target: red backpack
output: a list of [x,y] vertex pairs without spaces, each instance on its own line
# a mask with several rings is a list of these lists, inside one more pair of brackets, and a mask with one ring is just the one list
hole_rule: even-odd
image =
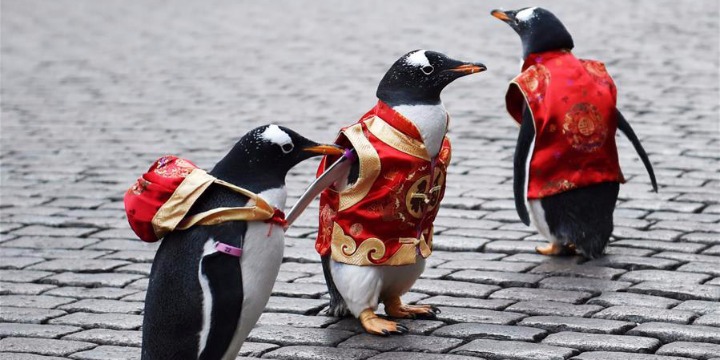
[[[264,200],[252,192],[216,178],[198,167],[188,160],[169,155],[156,160],[152,165],[125,194],[124,199],[125,209],[130,226],[140,239],[147,242],[154,242],[160,240],[168,233],[174,230],[184,230],[196,225],[211,225],[234,220],[263,220],[284,226],[284,216],[281,211],[272,207]],[[249,198],[248,207],[218,208],[188,216],[188,211],[205,190],[214,183],[227,187]]]

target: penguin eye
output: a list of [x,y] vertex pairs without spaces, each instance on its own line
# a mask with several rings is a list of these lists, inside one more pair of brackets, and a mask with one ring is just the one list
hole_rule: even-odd
[[431,65],[426,65],[421,68],[421,70],[425,75],[429,75],[434,71],[434,67]]
[[294,148],[294,145],[291,143],[288,143],[281,145],[282,152],[286,154],[292,152]]

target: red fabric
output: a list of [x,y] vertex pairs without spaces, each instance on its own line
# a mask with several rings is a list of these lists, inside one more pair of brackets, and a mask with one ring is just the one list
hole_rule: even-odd
[[527,101],[534,119],[536,136],[528,175],[529,177],[527,199],[538,199],[574,189],[604,182],[625,182],[620,169],[615,139],[617,120],[615,115],[616,101],[616,88],[612,79],[601,62],[579,59],[567,50],[530,54],[524,64],[522,73],[513,80],[506,95],[507,110],[519,124],[522,120],[522,112]]
[[[418,238],[424,234],[429,246],[432,234],[432,224],[439,209],[439,204],[444,195],[446,171],[451,151],[449,139],[445,138],[439,154],[432,162],[404,153],[381,141],[369,131],[365,122],[374,116],[378,116],[394,128],[417,140],[422,141],[419,131],[410,121],[381,101],[359,121],[363,127],[364,134],[379,155],[381,166],[381,171],[366,197],[354,205],[339,212],[339,193],[332,188],[325,190],[320,196],[320,223],[316,249],[323,256],[330,253],[334,221],[341,227],[346,235],[352,237],[358,246],[367,238],[377,238],[383,241],[386,247],[385,257],[372,263],[381,264],[394,255],[400,246],[399,237]],[[425,193],[429,198],[429,203],[408,198],[414,193]],[[332,164],[335,159],[323,158],[318,171],[318,177],[325,169],[326,165]],[[342,134],[335,142],[342,146],[351,147],[348,140]],[[429,190],[438,185],[440,189],[432,194]],[[429,181],[433,170],[435,175],[431,186]],[[358,154],[359,161],[363,161],[362,154]]]
[[147,172],[140,177],[137,181],[126,193],[124,197],[124,202],[127,216],[130,226],[140,239],[147,242],[156,242],[162,237],[155,233],[152,224],[152,220],[158,210],[171,196],[188,174],[198,167],[191,162],[168,154],[154,162]]
[[275,209],[273,215],[270,219],[264,220],[265,223],[269,223],[276,224],[282,227],[284,227],[287,225],[287,221],[285,220],[285,216],[284,212],[278,209]]

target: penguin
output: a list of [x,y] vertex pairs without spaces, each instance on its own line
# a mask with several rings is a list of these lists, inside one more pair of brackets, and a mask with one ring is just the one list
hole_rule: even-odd
[[[355,150],[358,159],[334,185],[320,195],[320,223],[316,247],[321,256],[323,269],[330,296],[328,314],[342,317],[350,314],[359,319],[367,333],[379,335],[400,334],[407,332],[407,327],[374,314],[379,302],[384,303],[386,314],[393,318],[435,318],[438,308],[426,305],[404,305],[400,299],[413,285],[424,270],[426,257],[430,255],[432,243],[432,224],[442,199],[447,166],[450,160],[450,145],[446,135],[450,118],[439,95],[448,84],[461,77],[486,70],[484,64],[458,61],[438,52],[420,49],[412,51],[399,58],[384,75],[377,88],[378,104],[357,123],[342,129],[336,144]],[[319,174],[331,163],[333,157],[327,156],[321,162]]]
[[[246,337],[257,321],[269,298],[283,258],[284,232],[282,225],[259,221],[230,221],[212,225],[195,226],[183,231],[174,231],[165,236],[156,254],[151,270],[145,303],[142,342],[142,360],[170,359],[235,359]],[[286,201],[285,178],[288,171],[303,160],[325,154],[341,154],[342,150],[333,145],[320,145],[287,128],[275,125],[265,125],[252,130],[241,138],[232,149],[209,173],[221,180],[253,192],[277,209],[283,209]],[[189,211],[190,214],[223,207],[244,207],[248,202],[248,198],[224,186],[213,184],[202,194]],[[231,255],[228,249],[241,250],[241,254]]]
[[616,106],[617,88],[602,62],[577,58],[571,53],[574,46],[573,38],[559,19],[548,10],[538,7],[530,7],[512,11],[492,10],[491,15],[507,23],[521,37],[523,63],[522,72],[511,82],[506,97],[508,111],[520,127],[514,158],[514,175],[513,186],[515,205],[519,217],[526,226],[532,224],[549,243],[535,249],[542,255],[570,255],[578,253],[592,259],[602,255],[613,230],[613,214],[618,197],[619,185],[625,181],[619,166],[615,136],[616,129],[622,131],[631,142],[642,161],[651,180],[653,191],[657,192],[657,183],[652,165],[643,147],[631,126]]

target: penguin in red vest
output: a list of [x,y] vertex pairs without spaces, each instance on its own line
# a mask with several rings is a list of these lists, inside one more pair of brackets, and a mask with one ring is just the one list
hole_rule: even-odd
[[[223,221],[218,215],[205,225],[196,225],[180,231],[175,230],[165,235],[153,261],[145,302],[142,347],[142,360],[175,359],[235,359],[246,337],[257,321],[269,298],[283,258],[284,241],[283,216],[280,210],[284,208],[286,199],[285,176],[293,166],[310,157],[326,154],[342,154],[342,150],[334,145],[320,145],[287,128],[275,125],[268,125],[254,129],[241,138],[232,149],[208,174],[216,179],[197,199],[187,213],[191,217],[195,214],[207,214],[215,210],[252,209],[252,215],[266,208],[275,209],[275,215],[264,221]],[[172,157],[164,157],[151,168],[156,184],[147,186],[148,181],[140,178],[141,186],[134,186],[126,197],[126,204],[139,204],[132,192],[142,196],[141,189],[162,185],[162,177],[170,178],[194,168],[189,162]],[[170,166],[165,158],[172,158],[174,165]]]
[[652,166],[645,151],[630,125],[616,107],[616,87],[602,62],[576,58],[571,51],[574,47],[573,38],[558,18],[546,9],[532,7],[513,11],[492,10],[491,15],[505,22],[517,32],[522,40],[523,60],[522,71],[510,84],[506,96],[507,110],[520,127],[514,159],[514,195],[517,213],[524,224],[533,224],[550,244],[536,248],[538,253],[546,255],[573,254],[577,252],[589,258],[595,258],[602,255],[613,230],[613,214],[619,191],[619,184],[626,182],[619,165],[615,136],[617,128],[628,137],[644,164],[651,180],[653,190],[657,192],[657,184]]
[[[386,314],[394,318],[435,317],[436,309],[426,305],[404,305],[399,297],[407,292],[424,270],[425,260],[432,251],[433,222],[444,194],[446,173],[450,160],[450,143],[446,135],[450,118],[440,98],[441,91],[455,79],[487,69],[483,64],[457,61],[435,51],[417,50],[404,55],[392,65],[379,84],[377,91],[378,103],[356,123],[342,129],[335,144],[354,149],[357,160],[335,185],[322,193],[320,199],[320,223],[316,249],[320,253],[330,296],[329,314],[343,316],[349,313],[358,318],[367,332],[382,335],[405,333],[407,328],[392,321],[378,317],[374,312],[380,302],[384,303]],[[322,173],[338,157],[328,156],[322,160],[318,173]]]

